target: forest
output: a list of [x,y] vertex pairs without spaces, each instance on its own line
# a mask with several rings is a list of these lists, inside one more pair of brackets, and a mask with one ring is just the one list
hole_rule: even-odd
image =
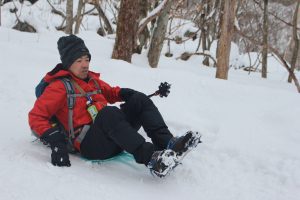
[[[262,78],[268,78],[268,58],[272,57],[280,62],[289,75],[287,81],[294,84],[300,93],[300,86],[296,74],[300,69],[299,46],[299,0],[172,0],[46,0],[51,15],[43,16],[38,23],[48,23],[49,18],[54,19],[55,24],[48,25],[44,28],[51,31],[61,31],[67,34],[77,34],[81,31],[88,30],[94,31],[103,37],[113,37],[115,42],[112,54],[112,59],[119,59],[130,62],[133,54],[146,52],[150,68],[155,68],[159,67],[159,60],[161,56],[170,57],[174,56],[172,52],[177,44],[193,43],[194,50],[183,51],[178,59],[187,60],[194,56],[200,56],[203,62],[198,64],[216,68],[215,78],[228,79],[228,72],[231,67],[245,70],[249,73],[260,73]],[[1,0],[0,19],[0,25],[6,27],[28,32],[39,32],[36,18],[32,6],[41,7],[40,3],[45,0]],[[231,49],[233,45],[238,49],[239,54],[248,55],[249,60],[247,64],[230,62]],[[89,27],[89,19],[97,20],[97,27]],[[14,20],[6,20],[7,16],[13,16]],[[217,44],[216,48],[212,51],[213,42]],[[161,52],[165,44],[167,51]]]

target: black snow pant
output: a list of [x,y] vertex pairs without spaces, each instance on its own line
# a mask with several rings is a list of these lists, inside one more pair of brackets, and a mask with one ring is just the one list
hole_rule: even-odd
[[[137,162],[143,164],[147,165],[154,151],[165,149],[169,141],[173,136],[170,132],[161,115],[157,108],[149,97],[142,93],[137,92],[131,96],[131,97],[125,104],[121,105],[121,109],[113,106],[107,106],[100,111],[90,129],[82,142],[80,147],[82,156],[88,159],[108,159],[118,154],[124,150],[132,154]],[[137,132],[142,126],[147,134],[147,136],[151,138],[152,143],[146,142],[144,137]]]

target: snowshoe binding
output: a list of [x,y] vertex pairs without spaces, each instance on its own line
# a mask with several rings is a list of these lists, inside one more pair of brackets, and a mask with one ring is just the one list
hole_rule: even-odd
[[169,142],[167,149],[170,149],[176,152],[177,160],[177,162],[180,162],[192,149],[196,148],[199,143],[201,143],[200,137],[201,139],[201,134],[197,132],[189,131],[182,136],[178,137],[173,137]]
[[180,164],[182,159],[201,142],[200,137],[201,139],[201,134],[197,132],[189,131],[182,136],[178,137],[173,137],[170,141],[168,145],[167,149],[160,151],[156,151],[154,152],[150,161],[147,166],[152,174],[157,176],[158,177],[162,178],[166,176],[175,168]]
[[178,165],[176,153],[172,150],[168,149],[167,150],[157,151],[154,152],[150,161],[147,166],[152,174],[157,176],[158,177],[162,178],[166,176]]

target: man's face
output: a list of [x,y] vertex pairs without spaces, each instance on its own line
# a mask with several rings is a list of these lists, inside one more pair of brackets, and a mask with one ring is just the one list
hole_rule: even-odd
[[86,54],[85,56],[83,56],[74,61],[74,63],[70,66],[69,71],[73,73],[75,76],[81,79],[86,79],[88,76],[89,66],[90,60],[89,62],[89,58]]

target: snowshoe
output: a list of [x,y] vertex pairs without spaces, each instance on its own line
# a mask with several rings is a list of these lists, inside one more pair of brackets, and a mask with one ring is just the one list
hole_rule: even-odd
[[176,152],[177,160],[177,162],[179,162],[193,149],[201,142],[200,137],[201,139],[201,134],[197,132],[189,131],[187,132],[183,136],[177,137],[173,137],[169,142],[167,149],[170,149]]
[[176,153],[172,150],[168,149],[169,150],[156,151],[154,152],[150,161],[147,166],[150,170],[151,173],[161,178],[166,176],[167,175],[178,165]]

